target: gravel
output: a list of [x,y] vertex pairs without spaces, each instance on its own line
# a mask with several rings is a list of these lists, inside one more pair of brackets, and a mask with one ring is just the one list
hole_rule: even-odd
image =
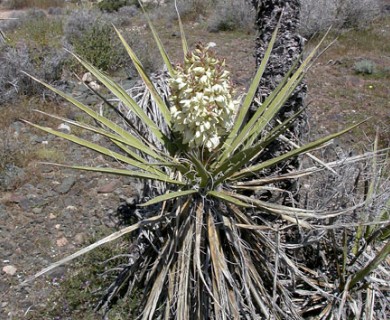
[[[138,193],[136,183],[129,178],[121,177],[104,176],[98,173],[77,171],[36,164],[31,164],[25,168],[11,166],[0,172],[0,295],[0,319],[24,319],[26,314],[32,314],[37,307],[44,308],[50,295],[58,286],[57,279],[67,276],[67,266],[57,268],[51,273],[24,286],[21,285],[24,280],[56,261],[80,249],[89,242],[96,229],[108,234],[117,230],[117,221],[113,220],[118,206],[127,198],[135,197]],[[67,164],[90,165],[91,161],[101,163],[105,160],[80,147],[57,139],[55,147],[63,153]],[[39,141],[46,137],[33,134],[30,128],[23,130],[19,128],[20,138],[28,141],[30,136]]]

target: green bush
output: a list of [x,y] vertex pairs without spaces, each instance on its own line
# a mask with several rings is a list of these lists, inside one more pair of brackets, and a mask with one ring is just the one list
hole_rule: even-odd
[[138,3],[136,2],[138,1],[128,0],[104,0],[98,3],[98,5],[99,9],[103,11],[110,12],[118,11],[121,8],[125,6],[126,6]]
[[377,69],[376,65],[373,61],[366,59],[364,59],[354,64],[354,69],[357,74],[365,74],[370,75],[376,73]]
[[[64,26],[64,37],[68,47],[70,46],[71,51],[84,58],[100,69],[106,71],[110,70],[115,71],[120,69],[124,69],[130,73],[134,70],[132,64],[126,51],[118,38],[112,25],[113,24],[117,26],[121,24],[120,17],[117,19],[111,14],[103,14],[96,10],[76,10],[71,13],[67,19]],[[138,31],[134,30],[127,33],[128,41],[134,46],[136,51],[145,67],[150,71],[154,71],[157,67],[154,51],[148,48],[148,39],[141,39]]]
[[115,46],[113,39],[113,33],[110,26],[97,24],[91,26],[90,30],[83,34],[81,38],[76,40],[74,44],[74,51],[78,54],[86,59],[100,69],[105,70],[122,66],[122,53],[114,48]]

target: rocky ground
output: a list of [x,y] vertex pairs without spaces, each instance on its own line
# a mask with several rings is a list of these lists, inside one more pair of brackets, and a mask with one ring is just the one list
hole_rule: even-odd
[[[104,176],[94,173],[66,170],[50,166],[31,163],[25,168],[10,166],[2,174],[0,180],[3,191],[0,195],[0,252],[2,273],[0,280],[0,319],[21,319],[45,302],[51,293],[51,288],[66,274],[66,267],[57,268],[43,280],[39,279],[26,285],[20,285],[23,280],[62,257],[75,251],[87,243],[90,239],[116,230],[116,209],[120,203],[138,193],[137,185],[130,179]],[[63,152],[67,163],[75,163],[99,166],[107,163],[103,157],[88,152],[77,146],[49,136],[35,135],[27,125],[15,122],[13,131],[7,133],[23,139],[23,135],[27,135],[32,145],[37,147],[43,144],[49,147],[56,146],[59,153]]]

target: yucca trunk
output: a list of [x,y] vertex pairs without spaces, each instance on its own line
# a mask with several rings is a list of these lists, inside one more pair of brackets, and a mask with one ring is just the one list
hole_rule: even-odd
[[[251,0],[256,10],[256,27],[258,31],[258,35],[256,39],[256,49],[255,53],[257,66],[263,60],[266,49],[271,39],[273,32],[276,28],[281,15],[278,39],[275,44],[266,69],[261,80],[257,95],[258,100],[261,104],[269,94],[273,91],[299,58],[303,50],[304,39],[299,35],[300,1],[296,0],[287,1],[285,0]],[[274,126],[278,120],[282,122],[305,106],[304,101],[307,89],[306,85],[303,81],[296,89],[285,105],[279,112],[271,126]],[[279,139],[269,146],[268,151],[262,155],[260,161],[264,161],[279,155],[291,149],[289,144]],[[296,121],[286,134],[287,138],[296,142],[305,132],[304,125],[304,118],[302,115],[300,120]],[[284,173],[292,169],[297,169],[300,161],[296,158],[288,160],[289,162],[275,167],[273,173]],[[279,187],[294,193],[297,189],[295,184],[290,181]],[[252,105],[252,114],[257,110],[257,104]],[[284,199],[284,202],[290,203],[291,199]]]

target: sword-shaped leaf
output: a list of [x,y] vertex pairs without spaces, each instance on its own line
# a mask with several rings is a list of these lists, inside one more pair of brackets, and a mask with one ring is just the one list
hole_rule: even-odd
[[[172,64],[166,51],[159,36],[152,23],[149,16],[146,11],[142,3],[142,1],[138,1],[139,4],[146,18],[149,27],[160,52],[162,58],[164,62],[171,77],[175,74]],[[180,19],[179,22],[180,24]]]
[[232,157],[226,160],[213,172],[213,176],[217,176],[220,172],[224,172],[227,176],[232,173],[236,172],[242,168],[247,164],[257,155],[281,134],[286,131],[290,124],[296,120],[299,115],[306,109],[302,108],[302,109],[286,120],[282,123],[277,126],[262,140],[251,146],[249,146],[238,152]]
[[147,206],[161,202],[174,199],[177,198],[193,194],[198,192],[198,190],[187,190],[183,191],[179,191],[171,192],[155,197],[152,199],[140,205],[141,206]]
[[[222,154],[221,159],[223,161],[237,148],[247,140],[254,136],[258,136],[269,122],[276,114],[284,104],[296,87],[300,82],[315,56],[319,48],[322,44],[325,38],[323,38],[296,71],[292,75],[292,71],[296,66],[296,62],[288,73],[277,87],[258,109],[252,117],[242,129],[237,136],[238,130],[233,135],[233,131],[230,133],[225,145],[225,149]],[[241,125],[239,117],[236,126]],[[257,90],[258,83],[255,89]]]
[[188,154],[189,159],[190,159],[195,166],[198,175],[201,179],[200,188],[206,187],[206,186],[210,177],[211,177],[209,173],[204,166],[200,160],[195,156],[191,154]]
[[[94,111],[71,96],[38,79],[26,73],[30,77],[33,79],[59,95],[90,116],[94,119],[114,132],[125,139],[129,145],[149,155],[154,158],[162,160],[162,158],[143,143],[131,134],[121,127],[108,119]],[[145,115],[145,116],[155,127],[155,124]],[[159,133],[161,138],[163,137],[161,132],[157,129]]]
[[226,192],[222,191],[210,191],[206,194],[208,195],[233,204],[242,207],[253,207],[253,205],[241,201]]
[[115,30],[117,33],[132,61],[140,76],[149,90],[152,96],[160,110],[168,127],[172,126],[171,125],[171,115],[168,107],[165,103],[163,99],[159,94],[156,89],[153,83],[145,71],[143,66],[141,62],[138,58],[135,53],[132,49],[128,44],[120,32],[115,27]]
[[257,91],[260,82],[267,65],[270,56],[275,42],[279,26],[279,22],[276,28],[271,39],[268,47],[266,51],[263,59],[259,67],[242,104],[232,129],[227,138],[224,144],[225,147],[220,160],[226,159],[231,152],[237,147],[237,142],[232,142],[236,139],[237,134],[241,127],[245,122],[245,118],[251,105]]
[[51,128],[40,126],[24,120],[27,123],[41,130],[65,139],[87,148],[93,150],[110,157],[114,159],[146,171],[147,172],[154,174],[158,176],[162,176],[166,177],[166,175],[161,171],[149,165],[135,160],[116,152],[89,141],[70,134],[65,133],[51,129]]
[[188,50],[188,46],[185,34],[184,29],[182,22],[177,5],[177,4],[176,0],[175,1],[175,9],[177,13],[178,21],[180,30],[182,45],[184,57],[185,58],[187,54]]
[[344,134],[349,131],[355,128],[361,124],[366,121],[363,121],[359,123],[341,131],[337,133],[329,135],[328,136],[307,144],[296,149],[290,151],[280,156],[263,162],[256,165],[250,166],[238,172],[234,173],[230,172],[228,175],[226,174],[217,181],[217,183],[225,180],[230,178],[234,180],[240,179],[246,176],[249,176],[266,168],[276,165],[282,161],[298,155],[300,155],[316,148],[337,137]]
[[167,176],[161,175],[140,171],[128,169],[107,168],[105,167],[91,167],[71,165],[66,165],[54,163],[50,163],[42,162],[44,164],[61,167],[79,170],[97,172],[110,174],[123,176],[127,176],[142,179],[147,179],[161,181],[167,183],[178,185],[185,185],[185,183],[175,180],[171,179]]
[[[99,134],[106,137],[111,140],[114,144],[122,143],[128,146],[135,148],[133,144],[129,143],[129,141],[121,136],[112,133],[106,130],[92,126],[86,124],[81,122],[54,115],[38,110],[33,110],[45,115],[62,121],[86,130]],[[147,161],[135,152],[127,148],[126,151],[131,157],[143,163],[147,163]],[[146,145],[141,149],[137,149],[145,153],[150,155],[150,151]],[[154,152],[152,153],[155,154],[155,158],[161,161],[165,159]],[[169,166],[169,163],[163,163]]]
[[[280,83],[265,100],[263,104],[258,109],[246,125],[237,140],[242,141],[244,137],[252,137],[256,138],[261,134],[265,127],[274,117],[290,96],[301,81],[307,71],[313,63],[313,61],[324,41],[327,35],[327,32],[325,35],[304,61],[301,64],[297,69],[296,68],[301,58],[300,56]],[[249,127],[249,135],[247,132]],[[294,73],[293,72],[296,69]]]
[[142,108],[137,104],[133,98],[129,96],[125,90],[117,83],[108,76],[103,73],[86,61],[74,54],[70,53],[89,71],[105,86],[128,108],[137,115],[144,124],[148,126],[151,131],[163,145],[166,139],[165,135],[161,132],[157,125],[150,119]]
[[143,220],[135,224],[125,228],[113,233],[106,237],[86,247],[85,247],[78,251],[54,263],[48,267],[40,271],[31,277],[25,280],[23,283],[27,283],[32,281],[42,275],[52,270],[73,260],[78,257],[83,255],[97,248],[102,245],[113,241],[123,236],[123,235],[131,233],[137,230],[142,226],[150,224],[159,222],[162,218],[161,216],[153,216],[153,217]]

